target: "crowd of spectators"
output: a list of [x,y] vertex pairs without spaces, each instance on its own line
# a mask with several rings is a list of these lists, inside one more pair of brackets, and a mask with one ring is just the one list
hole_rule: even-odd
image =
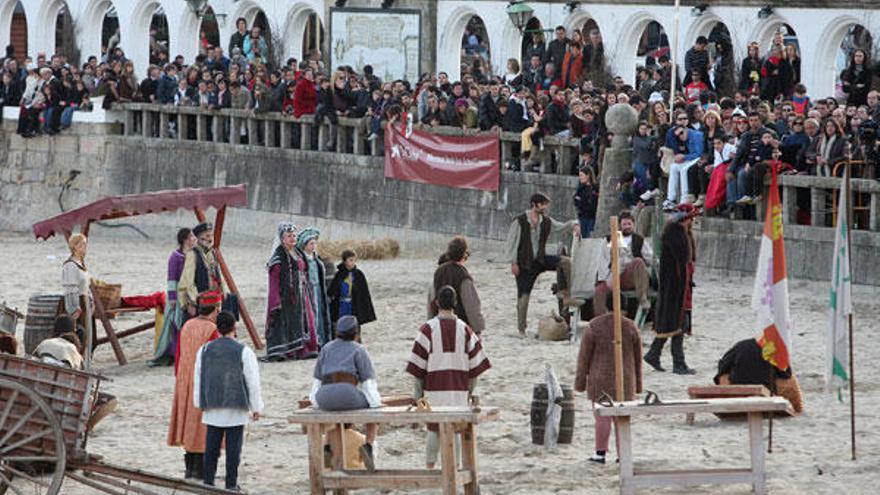
[[731,211],[750,206],[761,193],[761,180],[771,162],[785,173],[830,175],[835,163],[849,156],[875,161],[876,132],[880,109],[877,92],[871,89],[877,71],[866,50],[854,49],[840,79],[845,98],[812,98],[800,80],[800,60],[796,47],[777,34],[766,54],[756,42],[749,45],[747,58],[736,65],[729,42],[722,38],[711,42],[701,35],[687,52],[670,109],[671,72],[668,56],[645,60],[632,84],[609,71],[599,30],[584,33],[556,28],[553,40],[545,44],[541,33],[536,33],[525,51],[523,66],[518,59],[508,59],[503,76],[488,73],[483,57],[475,57],[462,67],[460,80],[452,82],[446,73],[424,74],[419,81],[382,81],[367,64],[360,73],[347,66],[326,70],[320,51],[311,51],[304,60],[288,59],[283,66],[273,66],[261,29],[240,18],[226,48],[202,43],[200,56],[188,64],[181,55],[163,65],[151,65],[144,79],[137,78],[132,64],[117,45],[99,58],[91,57],[80,67],[69,65],[61,55],[16,61],[9,46],[3,64],[0,98],[3,105],[20,107],[19,133],[26,137],[57,132],[70,124],[74,112],[90,110],[92,99],[100,97],[104,109],[116,102],[134,101],[212,109],[229,108],[282,113],[296,118],[309,114],[336,127],[339,117],[359,118],[371,141],[382,133],[383,123],[405,113],[422,127],[449,126],[478,131],[513,132],[522,136],[506,168],[529,171],[546,156],[542,138],[549,136],[577,140],[580,152],[575,162],[557,167],[575,174],[588,168],[591,176],[598,177],[600,151],[611,141],[603,123],[606,109],[619,102],[636,108],[641,122],[633,139],[634,157],[633,170],[620,185],[621,196],[634,207],[658,197],[661,174],[669,174],[665,206],[672,209],[679,202],[703,203],[716,167],[726,164],[723,210]]

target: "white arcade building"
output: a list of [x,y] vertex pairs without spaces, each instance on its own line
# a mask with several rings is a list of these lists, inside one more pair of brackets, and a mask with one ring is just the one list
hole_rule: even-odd
[[[327,53],[325,26],[331,9],[338,6],[380,9],[418,9],[421,13],[421,36],[428,53],[421,58],[421,71],[447,71],[453,80],[459,75],[465,31],[477,33],[493,72],[502,73],[508,58],[520,58],[525,44],[533,32],[543,30],[550,41],[554,26],[600,31],[613,71],[632,83],[637,65],[644,62],[644,56],[676,44],[680,61],[698,36],[722,30],[732,43],[737,68],[750,42],[756,41],[765,51],[776,31],[782,31],[787,43],[796,44],[801,56],[801,79],[813,97],[835,95],[838,75],[854,47],[866,48],[873,54],[872,35],[880,34],[880,0],[775,0],[682,1],[677,32],[672,0],[653,2],[640,0],[590,1],[552,0],[335,0],[0,0],[0,46],[13,45],[18,58],[59,52],[81,62],[89,55],[99,55],[118,29],[118,42],[141,76],[150,60],[150,34],[166,45],[171,56],[182,54],[190,62],[198,53],[202,37],[225,48],[239,16],[271,33],[272,47],[282,55],[300,58],[310,49],[321,48]],[[511,3],[527,3],[533,13],[525,26],[516,26],[507,12]]]

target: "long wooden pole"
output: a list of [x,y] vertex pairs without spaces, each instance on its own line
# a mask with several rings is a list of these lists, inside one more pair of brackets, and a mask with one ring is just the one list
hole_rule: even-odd
[[618,233],[618,217],[613,215],[610,219],[611,253],[612,289],[613,309],[614,337],[615,381],[615,399],[618,403],[624,400],[623,352],[622,349],[622,320],[620,288],[619,253],[618,246],[619,242]]
[[677,65],[679,44],[678,40],[679,36],[680,8],[680,0],[675,0],[674,7],[674,13],[673,28],[670,51],[671,75],[669,98],[669,113],[670,123],[674,123],[674,104],[676,91],[677,75],[678,70]]
[[[853,316],[851,311],[848,317],[849,365],[849,375],[850,397],[851,454],[852,460],[856,460],[856,440],[855,417],[855,386],[854,373]],[[844,199],[847,210],[847,223],[846,227],[848,248],[847,252],[848,255],[850,278],[853,272],[851,253],[852,249],[851,244],[851,227],[853,224],[851,195],[852,195],[851,184],[851,162],[847,162],[845,177],[847,195]]]

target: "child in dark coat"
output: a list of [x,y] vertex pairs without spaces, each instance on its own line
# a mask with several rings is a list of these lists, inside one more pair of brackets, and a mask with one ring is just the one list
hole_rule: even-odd
[[[328,289],[328,295],[332,320],[336,321],[343,316],[350,315],[355,316],[360,327],[376,320],[375,312],[371,298],[367,281],[362,271],[356,267],[358,259],[357,254],[352,250],[348,249],[341,252],[341,262],[337,267],[337,271]],[[360,341],[360,334],[357,339]]]

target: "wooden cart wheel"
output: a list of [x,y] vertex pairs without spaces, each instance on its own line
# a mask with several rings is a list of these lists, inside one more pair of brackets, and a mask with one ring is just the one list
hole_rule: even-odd
[[35,391],[27,386],[0,377],[0,495],[55,495],[59,493],[64,477],[66,462],[66,453],[62,427],[56,415],[44,399]]

